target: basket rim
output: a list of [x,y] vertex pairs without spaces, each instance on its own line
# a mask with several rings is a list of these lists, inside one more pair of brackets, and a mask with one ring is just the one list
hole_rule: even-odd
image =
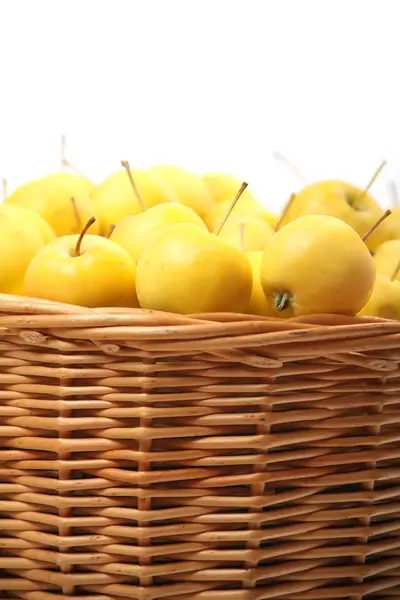
[[342,326],[368,324],[375,323],[380,325],[399,323],[394,320],[368,316],[352,316],[324,313],[293,317],[287,319],[249,314],[222,312],[189,314],[185,315],[149,309],[125,307],[108,307],[88,308],[83,306],[25,296],[0,293],[0,314],[62,316],[71,315],[83,318],[98,320],[100,315],[102,319],[110,320],[122,316],[134,318],[140,316],[156,320],[167,320],[177,325],[184,325],[197,323],[202,324],[211,322],[224,323],[235,321],[252,321],[287,324],[291,323],[295,327],[313,326],[330,325]]
[[[103,339],[125,339],[134,332],[134,338],[158,341],[221,338],[254,338],[267,336],[269,343],[278,343],[281,338],[307,341],[329,339],[391,336],[400,334],[400,321],[364,316],[351,316],[328,314],[316,314],[285,319],[237,313],[215,313],[184,315],[138,308],[124,308],[114,307],[90,308],[17,295],[0,294],[0,337],[7,333],[8,329],[29,330],[46,330],[55,335],[59,334],[64,338],[73,338],[85,333],[84,338],[97,337],[101,330],[109,332]],[[251,346],[248,339],[244,345]]]

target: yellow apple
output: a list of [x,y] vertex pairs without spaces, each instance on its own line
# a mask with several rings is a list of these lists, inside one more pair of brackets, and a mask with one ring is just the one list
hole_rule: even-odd
[[376,252],[380,244],[390,240],[400,240],[400,207],[396,207],[391,209],[391,214],[378,226],[380,227],[371,234],[370,238],[372,241],[372,246]]
[[378,247],[374,256],[377,273],[391,277],[395,273],[395,277],[400,281],[400,272],[394,273],[400,260],[400,239],[393,239],[385,242]]
[[126,251],[113,242],[97,235],[73,235],[58,238],[48,244],[39,251],[31,262],[26,272],[24,283],[24,295],[88,307],[138,307],[135,289],[135,263]]
[[400,320],[400,283],[398,280],[392,279],[383,275],[377,274],[372,294],[370,298],[364,307],[359,313],[361,315],[373,316],[381,318]]
[[[256,201],[248,198],[242,196],[235,206],[232,212],[231,218],[241,218],[244,216],[258,217],[265,221],[270,227],[274,227],[278,219],[278,217],[272,213],[265,207]],[[221,201],[215,206],[210,218],[211,230],[214,231],[222,221],[232,203],[233,197],[232,198]]]
[[272,227],[267,224],[264,220],[257,216],[246,216],[240,217],[236,216],[235,218],[229,218],[221,231],[219,237],[228,243],[238,247],[247,252],[260,250],[264,250],[268,242],[274,234]]
[[[112,224],[116,225],[124,218],[141,212],[141,207],[130,182],[126,170],[122,169],[114,173],[108,177],[94,189],[91,196],[98,211],[100,218],[100,231],[102,235],[107,235]],[[152,207],[161,203],[175,201],[175,197],[172,191],[162,182],[157,179],[150,173],[146,170],[140,169],[131,169],[132,176],[146,208]]]
[[[208,173],[202,176],[208,186],[213,197],[215,205],[211,217],[211,221],[213,228],[217,227],[219,220],[223,217],[223,213],[232,201],[241,185],[242,181],[231,175],[223,173]],[[267,224],[274,227],[278,220],[278,216],[274,214],[256,200],[252,192],[247,187],[241,197],[239,206],[235,209],[235,215],[240,213],[250,215],[259,216],[265,220]],[[223,204],[223,208],[218,207],[219,204]]]
[[[240,187],[243,181],[234,176],[224,173],[206,173],[202,178],[207,185],[215,203],[217,204],[224,201],[232,201]],[[241,202],[246,199],[254,202],[254,197],[248,188],[242,193]]]
[[[80,232],[84,224],[92,216],[96,216],[96,210],[89,196],[93,188],[93,184],[84,178],[67,173],[55,173],[23,185],[16,190],[6,199],[6,203],[19,206],[37,212],[50,226],[57,236],[67,235]],[[94,232],[98,232],[97,222],[94,226]],[[76,209],[70,200],[74,198]]]
[[210,216],[212,212],[214,203],[209,189],[205,182],[198,176],[191,172],[179,167],[170,165],[158,165],[150,168],[150,172],[171,189],[177,201],[191,208],[203,219],[207,226],[210,226]]
[[324,214],[298,218],[277,232],[265,248],[261,266],[261,283],[268,302],[275,310],[276,316],[288,317],[300,315],[328,313],[335,314],[356,315],[366,304],[372,292],[376,272],[374,260],[364,243],[354,229],[339,219]]
[[143,251],[152,240],[168,227],[176,223],[192,223],[206,230],[206,226],[200,217],[190,208],[184,205],[176,203],[164,203],[155,206],[135,215],[127,217],[118,223],[111,235],[111,239],[127,251],[137,263]]
[[[340,219],[355,229],[361,237],[376,223],[383,213],[382,209],[373,197],[357,186],[342,181],[328,180],[311,184],[302,189],[293,199],[281,223],[281,227],[299,217],[310,215],[329,215]],[[373,252],[385,238],[384,229],[382,225],[369,237],[366,244]]]
[[45,245],[56,237],[54,232],[50,226],[40,215],[40,214],[32,210],[23,208],[17,205],[9,204],[2,204],[0,207],[0,212],[5,212],[12,217],[14,217],[22,223],[24,223],[26,228],[33,226],[40,236],[40,237]]
[[247,309],[252,287],[252,272],[250,263],[244,252],[226,243],[193,223],[178,223],[166,229],[146,247],[138,263],[137,270],[136,286],[139,303],[142,308],[185,314],[212,312],[243,312]]
[[276,316],[276,310],[266,299],[261,283],[260,274],[263,255],[263,251],[254,251],[246,253],[252,267],[253,277],[252,293],[250,298],[247,312],[250,314],[264,316]]
[[33,224],[17,218],[8,211],[3,210],[3,205],[0,210],[0,293],[17,294],[23,294],[23,280],[27,269],[32,260],[39,251],[43,248],[44,244],[42,239],[39,233]]

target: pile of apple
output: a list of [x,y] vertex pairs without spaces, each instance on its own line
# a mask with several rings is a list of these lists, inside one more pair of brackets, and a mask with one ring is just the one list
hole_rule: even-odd
[[124,160],[121,169],[96,186],[84,177],[63,172],[52,174],[21,186],[0,204],[0,292],[28,296],[90,307],[135,307],[185,314],[233,312],[285,318],[300,315],[323,313],[354,315],[361,314],[400,319],[400,212],[386,215],[368,191],[340,181],[326,181],[309,185],[291,198],[280,218],[267,210],[237,178],[224,174],[208,174],[201,177],[179,167],[158,166],[147,169],[131,169]]

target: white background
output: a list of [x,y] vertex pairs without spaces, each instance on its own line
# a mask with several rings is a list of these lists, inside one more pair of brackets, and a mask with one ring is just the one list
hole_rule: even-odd
[[227,170],[249,181],[262,201],[276,209],[301,183],[272,158],[274,149],[285,153],[310,179],[343,178],[364,186],[383,157],[390,161],[372,191],[385,204],[389,203],[388,184],[393,177],[400,185],[400,94],[398,88],[400,65],[400,3],[395,0],[51,0],[0,0],[0,177],[7,177],[11,188],[28,179],[59,168],[59,134],[68,133],[68,157],[82,171],[97,181],[119,167],[119,159],[128,158],[135,167],[161,162],[177,163],[199,172],[210,170]]

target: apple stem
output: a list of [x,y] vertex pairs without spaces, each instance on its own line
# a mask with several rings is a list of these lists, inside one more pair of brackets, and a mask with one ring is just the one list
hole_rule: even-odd
[[360,199],[364,198],[366,194],[367,194],[377,178],[383,169],[387,164],[387,160],[383,160],[379,166],[374,173],[367,185],[361,193],[357,201],[359,203]]
[[283,292],[279,292],[275,294],[274,301],[274,305],[276,309],[278,312],[282,312],[284,310],[289,307],[291,299],[291,294],[287,292],[281,293]]
[[76,200],[74,197],[71,197],[70,200],[73,208],[74,214],[76,220],[78,232],[79,231],[82,229],[82,223],[77,205]]
[[241,222],[239,225],[240,239],[240,245],[242,250],[245,250],[245,223]]
[[394,281],[396,278],[400,270],[400,259],[396,266],[390,278],[391,281]]
[[296,194],[292,193],[289,198],[289,199],[286,203],[282,212],[277,222],[274,227],[274,231],[277,232],[280,228],[284,219],[286,216],[295,198]]
[[400,204],[400,200],[398,188],[395,182],[391,181],[389,184],[391,196],[392,196],[392,206],[397,208]]
[[130,182],[141,209],[143,213],[144,211],[145,213],[146,207],[133,177],[129,162],[125,160],[121,160],[121,164],[122,166],[126,171]]
[[65,166],[66,154],[66,146],[67,142],[65,133],[61,135],[60,148],[60,168],[61,172],[63,170]]
[[109,228],[108,232],[106,236],[107,239],[111,239],[110,238],[116,227],[116,225],[115,224],[111,224]]
[[273,155],[274,158],[286,166],[286,168],[294,174],[304,185],[308,185],[308,180],[296,166],[283,155],[279,152],[274,152]]
[[243,182],[240,187],[227,212],[221,223],[218,228],[214,232],[217,237],[220,233],[230,215],[239,199],[247,187],[249,183]]
[[73,165],[69,160],[65,159],[64,163],[64,166],[69,168],[78,176],[89,181],[89,178],[86,176]]
[[377,229],[384,220],[392,214],[391,210],[389,208],[378,220],[362,237],[362,241],[366,241],[369,236]]
[[75,249],[75,257],[79,257],[81,254],[81,247],[82,241],[85,235],[91,226],[96,222],[96,219],[93,215],[88,221],[82,230],[77,241]]
[[8,186],[7,184],[7,180],[8,179],[4,178],[2,180],[2,201],[4,201],[6,199],[7,195],[7,190]]
[[72,170],[76,175],[85,179],[89,181],[87,177],[81,172],[66,158],[67,138],[64,133],[61,137],[60,149],[61,163],[60,171],[64,171],[66,167]]

